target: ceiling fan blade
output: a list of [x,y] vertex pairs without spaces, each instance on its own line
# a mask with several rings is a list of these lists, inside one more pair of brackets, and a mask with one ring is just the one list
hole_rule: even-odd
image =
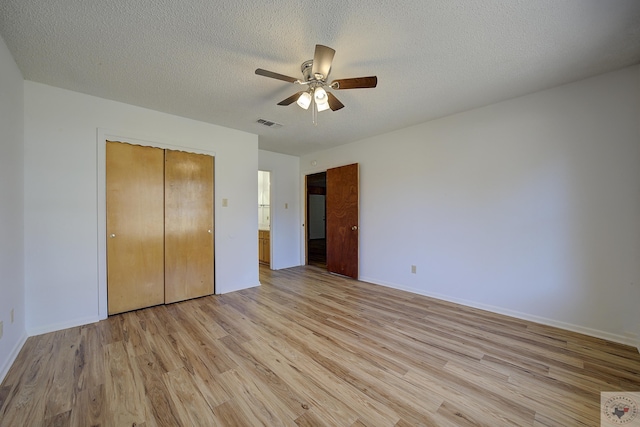
[[304,94],[304,91],[300,91],[293,95],[278,103],[277,105],[287,106],[298,100],[298,99],[303,92]]
[[335,54],[335,50],[329,47],[322,45],[316,45],[312,69],[312,73],[314,76],[318,74],[322,75],[321,80],[326,79],[330,72],[333,59]]
[[329,106],[332,111],[336,111],[344,107],[344,106],[331,92],[327,92]]
[[372,76],[368,77],[363,77],[342,79],[334,80],[330,85],[332,88],[340,90],[345,89],[370,88],[375,88],[377,85],[377,76]]
[[255,74],[284,81],[292,83],[294,83],[299,80],[298,79],[288,76],[277,73],[262,69],[259,68],[255,70]]

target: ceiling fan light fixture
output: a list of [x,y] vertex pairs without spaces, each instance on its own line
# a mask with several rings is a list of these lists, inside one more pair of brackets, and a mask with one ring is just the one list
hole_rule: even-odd
[[317,111],[319,112],[327,110],[330,107],[328,103],[328,96],[325,90],[320,86],[315,88],[314,93],[314,99],[317,107]]
[[316,104],[320,105],[328,102],[327,94],[325,90],[321,87],[316,87],[314,93],[314,97]]
[[311,95],[309,92],[305,92],[300,95],[300,96],[297,101],[297,103],[300,107],[304,109],[308,109],[311,103]]
[[319,112],[324,111],[330,108],[330,107],[327,101],[323,103],[317,103],[317,111]]

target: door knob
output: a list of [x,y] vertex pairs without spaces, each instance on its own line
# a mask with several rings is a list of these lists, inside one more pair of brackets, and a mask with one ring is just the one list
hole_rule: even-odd
[[359,227],[355,225],[350,228],[354,231],[356,231],[358,228]]
[[110,238],[115,238],[116,236],[116,234],[110,234]]
[[211,228],[210,230],[209,228],[208,233],[211,234],[212,232]]

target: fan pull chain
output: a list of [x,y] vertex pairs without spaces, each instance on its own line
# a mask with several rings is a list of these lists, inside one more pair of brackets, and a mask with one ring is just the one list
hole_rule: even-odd
[[318,122],[317,117],[317,107],[315,101],[312,101],[312,119],[314,126],[317,126]]

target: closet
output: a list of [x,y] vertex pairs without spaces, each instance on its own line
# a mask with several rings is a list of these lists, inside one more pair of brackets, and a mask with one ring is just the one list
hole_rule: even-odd
[[213,227],[214,157],[206,155],[106,141],[107,268],[107,284],[108,314],[114,314],[165,303],[171,303],[214,293],[214,232]]

